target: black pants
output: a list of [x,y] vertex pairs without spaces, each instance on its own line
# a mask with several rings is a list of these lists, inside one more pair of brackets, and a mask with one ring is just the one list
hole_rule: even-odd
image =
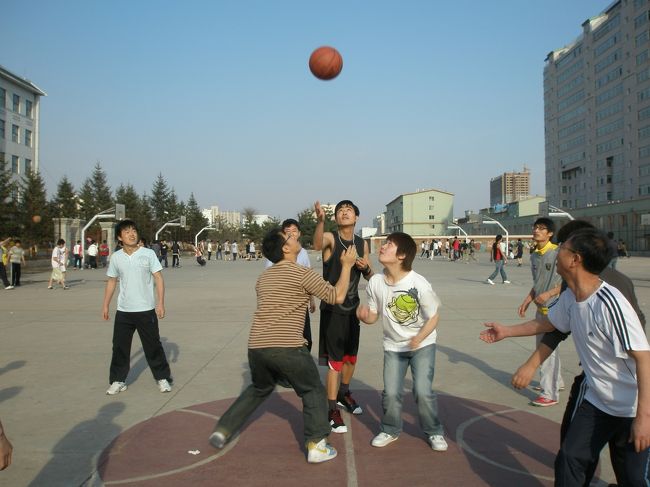
[[[604,446],[611,440],[619,440],[625,437],[625,443],[615,450],[620,457],[616,461],[616,472],[618,484],[631,487],[638,486],[646,486],[650,480],[646,468],[649,453],[648,449],[640,453],[636,453],[633,444],[627,442],[633,418],[612,416],[601,411],[586,400],[582,400],[579,404],[568,427],[555,461],[555,487],[582,487],[588,484],[587,476],[592,476],[598,462],[600,453]],[[624,475],[623,480],[618,476]]]
[[11,286],[10,285],[10,283],[7,277],[6,269],[5,265],[1,262],[0,263],[0,278],[2,281],[5,287]]
[[109,382],[125,382],[130,368],[130,355],[133,336],[136,329],[141,340],[146,360],[156,380],[166,379],[171,381],[171,372],[160,340],[158,322],[155,310],[139,312],[129,312],[117,311],[115,316],[113,338],[112,358],[110,367]]
[[74,254],[74,267],[77,268],[81,269],[82,265],[82,262],[81,255],[77,254]]
[[[610,460],[619,486],[623,486],[628,485],[625,461],[627,442],[629,435],[626,431],[621,431],[618,435],[609,439],[608,443],[610,455]],[[575,414],[584,397],[586,390],[586,379],[583,371],[581,374],[575,377],[570,392],[563,418],[561,426],[561,430],[560,443],[562,444],[567,433],[568,429]],[[586,472],[584,486],[588,486],[593,478],[598,463],[594,463],[588,471]]]
[[313,345],[311,329],[310,322],[310,314],[308,309],[307,311],[304,326],[303,333],[303,337],[307,341],[307,345],[306,345],[309,351],[311,352],[312,346]]
[[297,395],[302,399],[303,407],[304,437],[305,441],[318,441],[329,436],[331,429],[327,416],[327,403],[325,389],[314,361],[306,347],[292,348],[273,347],[271,348],[249,349],[248,356],[252,382],[240,395],[219,420],[215,427],[215,431],[221,431],[228,440],[240,430],[247,420],[274,390],[278,381],[285,381],[291,384]]
[[11,285],[16,286],[20,286],[21,268],[21,264],[19,263],[11,263],[12,275]]
[[172,257],[172,267],[179,267],[179,257],[177,254],[173,254]]

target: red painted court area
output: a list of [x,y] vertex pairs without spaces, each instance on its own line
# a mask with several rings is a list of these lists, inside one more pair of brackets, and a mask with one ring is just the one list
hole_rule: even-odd
[[[154,417],[123,432],[104,451],[99,462],[99,474],[106,485],[160,486],[268,485],[296,486],[313,485],[378,485],[500,486],[551,486],[553,476],[552,465],[559,442],[559,425],[534,414],[500,405],[443,395],[439,395],[439,415],[445,427],[449,448],[448,452],[435,452],[430,449],[419,427],[414,403],[410,394],[406,395],[404,405],[404,430],[399,440],[383,448],[373,448],[369,442],[378,431],[381,414],[381,397],[378,391],[355,391],[355,397],[365,410],[362,416],[343,415],[350,432],[330,435],[330,442],[338,449],[338,457],[332,461],[314,465],[306,463],[303,443],[301,401],[293,392],[283,389],[275,394],[260,408],[238,436],[221,451],[212,448],[207,440],[215,422],[233,400],[222,400],[201,404]],[[197,450],[201,452],[195,455],[187,452]]]

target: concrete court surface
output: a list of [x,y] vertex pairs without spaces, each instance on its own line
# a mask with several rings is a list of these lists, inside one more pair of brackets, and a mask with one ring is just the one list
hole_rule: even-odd
[[[440,414],[450,446],[448,453],[432,452],[422,440],[410,393],[405,394],[405,428],[400,440],[383,449],[370,448],[369,441],[378,430],[381,407],[382,373],[381,326],[363,326],[357,370],[351,388],[366,411],[364,415],[346,418],[352,432],[329,437],[339,451],[339,458],[320,466],[305,463],[299,402],[291,390],[278,389],[224,452],[215,452],[206,441],[215,420],[249,381],[245,344],[255,304],[254,281],[263,269],[263,261],[210,262],[203,268],[187,257],[179,269],[164,269],[167,317],[159,324],[175,381],[172,393],[159,394],[143,356],[139,339],[135,336],[127,391],[112,397],[106,395],[113,323],[101,320],[105,270],[71,270],[67,273],[70,290],[47,290],[48,273],[23,274],[23,287],[0,293],[0,417],[14,446],[13,464],[0,474],[0,486],[152,485],[289,485],[286,472],[295,471],[296,486],[309,477],[312,485],[368,485],[379,480],[394,485],[398,480],[415,485],[552,485],[552,467],[566,395],[559,406],[539,409],[528,405],[535,391],[515,391],[509,385],[511,375],[535,347],[533,337],[486,345],[477,338],[484,321],[520,322],[515,311],[532,284],[527,261],[520,269],[511,263],[506,268],[512,284],[490,286],[483,283],[494,267],[484,253],[479,264],[416,259],[413,268],[428,278],[443,301],[434,387],[440,394]],[[643,311],[650,314],[650,258],[620,259],[618,268],[633,279]],[[568,388],[579,368],[572,341],[568,340],[560,347],[564,379]],[[614,480],[606,455],[594,486]],[[312,330],[317,337],[318,313],[312,316]],[[320,271],[316,252],[311,254],[312,264]]]

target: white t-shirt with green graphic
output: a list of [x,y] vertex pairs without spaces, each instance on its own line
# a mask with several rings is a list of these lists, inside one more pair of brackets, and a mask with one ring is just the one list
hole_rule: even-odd
[[[402,352],[411,351],[409,344],[428,320],[437,314],[441,305],[440,300],[426,279],[414,271],[410,271],[405,277],[395,284],[387,284],[383,274],[375,274],[369,281],[367,287],[368,305],[371,311],[380,314],[383,325],[383,341],[384,349],[388,351]],[[435,330],[422,341],[418,349],[436,343],[437,331]]]

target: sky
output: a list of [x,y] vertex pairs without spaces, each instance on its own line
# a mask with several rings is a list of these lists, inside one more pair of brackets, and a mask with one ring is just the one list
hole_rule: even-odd
[[[149,192],[159,173],[185,202],[192,192],[201,207],[216,205],[224,212],[247,209],[284,219],[312,206],[317,199],[326,204],[350,198],[361,208],[360,225],[367,225],[399,194],[432,188],[454,193],[454,216],[489,206],[489,180],[506,171],[531,169],[531,193],[544,195],[543,67],[546,54],[575,40],[581,33],[581,23],[603,11],[612,2],[588,0],[497,1],[371,0],[317,2],[305,0],[110,0],[36,0],[30,2],[3,0],[0,65],[29,80],[48,94],[41,100],[40,169],[51,198],[64,174],[78,189],[99,161],[112,188],[129,183],[140,193]],[[307,64],[312,51],[323,44],[333,46],[343,55],[342,73],[330,82],[312,77]]]

